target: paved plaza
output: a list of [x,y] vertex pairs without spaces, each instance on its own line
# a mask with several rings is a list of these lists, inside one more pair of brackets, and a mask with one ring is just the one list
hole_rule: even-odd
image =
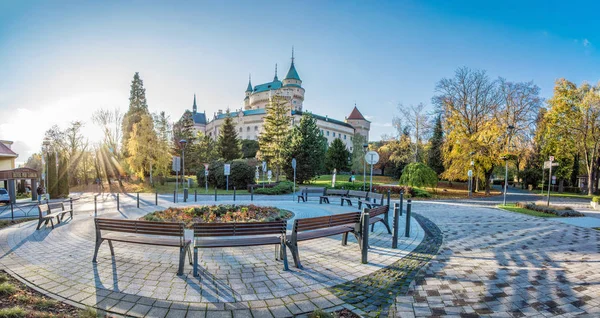
[[[91,306],[114,315],[138,317],[283,317],[308,314],[317,308],[334,310],[346,307],[363,316],[378,317],[479,317],[569,317],[577,315],[600,318],[600,231],[555,221],[502,211],[482,202],[414,202],[410,238],[401,237],[398,249],[391,249],[391,237],[382,225],[377,225],[371,237],[368,264],[361,264],[359,247],[352,237],[347,246],[341,246],[339,236],[301,243],[300,253],[305,269],[284,271],[282,263],[274,259],[274,246],[200,250],[201,279],[191,276],[192,267],[186,263],[184,276],[176,276],[178,249],[115,243],[115,259],[111,258],[107,244],[101,247],[97,266],[91,263],[94,242],[93,219],[94,214],[93,201],[88,199],[76,203],[76,218],[53,229],[35,230],[35,221],[0,230],[0,267],[45,293],[78,306]],[[290,197],[253,202],[288,209],[298,218],[356,211],[353,207],[341,207],[336,204],[320,205],[316,202],[294,203]],[[135,219],[145,214],[172,204],[161,199],[158,208],[145,201],[139,210],[131,198],[122,200],[119,213],[113,200],[105,198],[98,201],[98,216]],[[402,216],[399,228],[405,229]]]

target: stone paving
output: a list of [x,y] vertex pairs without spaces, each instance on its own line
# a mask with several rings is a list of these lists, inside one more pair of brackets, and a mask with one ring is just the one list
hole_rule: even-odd
[[[192,267],[187,264],[184,276],[176,276],[178,249],[115,243],[115,259],[111,258],[107,244],[101,247],[97,265],[91,262],[94,242],[93,219],[93,206],[90,201],[82,202],[82,206],[78,207],[75,220],[66,222],[52,230],[48,228],[35,232],[36,222],[29,222],[0,231],[0,265],[16,276],[57,298],[81,306],[92,306],[106,312],[138,317],[251,317],[285,317],[312,312],[317,308],[334,310],[344,307],[365,315],[360,306],[355,307],[336,292],[335,287],[380,271],[398,262],[420,245],[425,233],[416,220],[411,220],[412,234],[407,238],[401,236],[398,249],[391,249],[391,237],[382,225],[377,225],[370,239],[369,264],[361,264],[359,247],[352,237],[347,246],[341,246],[339,237],[327,238],[301,243],[300,252],[305,270],[292,269],[284,272],[282,263],[274,259],[274,248],[267,246],[246,248],[200,249],[201,280],[191,276]],[[356,208],[334,205],[320,205],[316,203],[260,202],[254,204],[274,205],[293,211],[296,217],[327,215],[352,211]],[[131,201],[122,200],[120,213],[115,211],[114,201],[101,201],[97,215],[104,217],[123,217],[133,219],[158,209],[150,205],[138,210]],[[404,229],[404,222],[400,222],[400,228]]]
[[440,253],[432,259],[411,286],[410,291],[405,295],[397,297],[390,316],[401,317],[428,317],[432,316],[471,317],[487,316],[492,317],[570,317],[575,316],[600,317],[600,231],[568,225],[552,219],[544,219],[487,208],[463,204],[441,203],[418,203],[414,207],[440,228],[444,238]]

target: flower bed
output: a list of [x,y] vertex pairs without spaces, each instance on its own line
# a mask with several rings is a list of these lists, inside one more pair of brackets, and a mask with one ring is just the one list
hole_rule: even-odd
[[553,206],[539,205],[535,203],[531,202],[517,202],[515,206],[522,208],[540,212],[549,214],[553,214],[557,216],[564,217],[573,217],[573,216],[577,217],[584,216],[583,214],[568,207]]
[[213,205],[209,206],[172,207],[162,211],[156,211],[148,214],[141,218],[143,220],[161,222],[181,222],[185,223],[186,228],[192,228],[192,224],[197,222],[212,223],[245,222],[255,222],[272,221],[288,219],[294,216],[292,212],[274,207],[265,207],[253,205]]

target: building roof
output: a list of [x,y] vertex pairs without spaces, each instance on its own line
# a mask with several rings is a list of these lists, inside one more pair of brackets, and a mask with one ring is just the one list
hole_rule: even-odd
[[275,81],[258,85],[254,87],[254,93],[262,92],[265,91],[274,90],[278,89],[282,87],[282,82],[278,80],[276,81]]
[[[318,120],[330,122],[339,125],[351,128],[355,128],[353,126],[345,122],[338,120],[333,119],[326,116],[323,116],[308,112],[307,113],[309,114],[314,118]],[[292,110],[292,115],[303,115],[304,113],[305,112],[294,110]]]
[[2,142],[0,142],[0,157],[14,157],[14,158],[18,157],[18,155]]
[[366,120],[359,110],[358,111],[356,105],[350,114],[347,118],[347,119],[356,120]]
[[[245,116],[256,115],[265,114],[267,109],[261,108],[259,109],[246,110],[242,111],[244,117]],[[222,119],[226,118],[227,113],[221,113],[216,116],[216,119]],[[230,112],[230,116],[233,117],[235,117],[239,115],[239,112]]]
[[290,67],[290,68],[285,78],[285,79],[289,79],[300,80],[299,76],[295,68],[293,60]]
[[253,90],[251,83],[251,79],[249,76],[249,80],[248,85],[246,91],[247,92],[252,92]]
[[192,117],[195,124],[204,124],[205,126],[206,122],[207,124],[206,117],[205,113],[200,113],[196,112],[192,114]]

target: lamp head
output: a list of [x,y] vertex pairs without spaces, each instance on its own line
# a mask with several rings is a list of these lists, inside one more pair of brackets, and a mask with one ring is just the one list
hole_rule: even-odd
[[181,139],[179,142],[179,143],[182,148],[185,147],[185,146],[187,142],[185,139]]

